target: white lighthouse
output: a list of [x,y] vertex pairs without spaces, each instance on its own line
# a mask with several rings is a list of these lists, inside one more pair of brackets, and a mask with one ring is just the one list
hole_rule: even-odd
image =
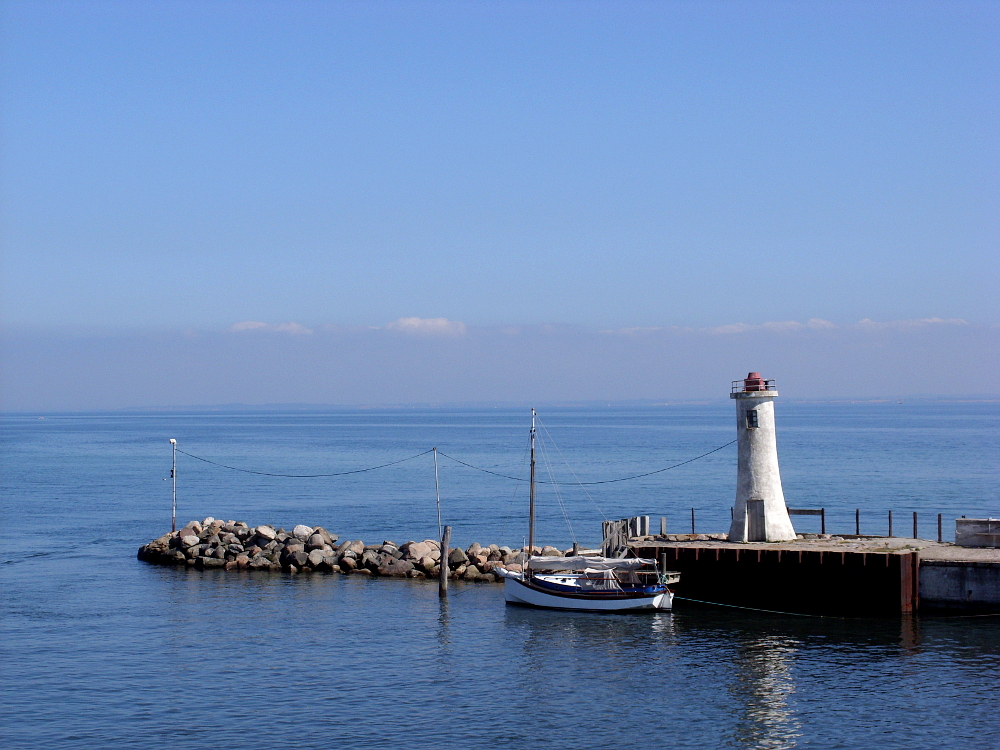
[[766,380],[753,371],[743,381],[734,381],[731,394],[736,404],[738,447],[738,466],[736,498],[728,540],[735,542],[773,542],[795,540],[795,535],[784,500],[778,464],[774,415],[774,400],[778,395],[774,380]]

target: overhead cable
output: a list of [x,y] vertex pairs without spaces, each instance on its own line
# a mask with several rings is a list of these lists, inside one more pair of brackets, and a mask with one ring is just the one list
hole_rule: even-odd
[[368,472],[406,462],[433,452],[433,448],[412,456],[376,466],[342,472],[322,474],[298,475],[257,471],[239,468],[226,465],[177,449],[177,452],[200,461],[219,467],[244,473],[274,477],[297,478],[317,478],[341,476]]
[[[660,473],[691,463],[721,450],[736,443],[736,439],[703,454],[679,463],[653,471],[630,476],[607,480],[584,482],[566,482],[535,480],[539,484],[581,486],[606,484],[619,482],[646,477]],[[479,467],[468,463],[444,453],[439,450],[437,454],[469,468],[496,476],[520,482],[529,481],[523,478],[508,475]]]

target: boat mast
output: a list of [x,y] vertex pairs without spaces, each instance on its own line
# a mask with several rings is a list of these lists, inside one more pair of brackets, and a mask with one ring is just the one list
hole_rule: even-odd
[[534,544],[535,508],[535,475],[536,471],[535,456],[535,443],[536,431],[535,422],[536,412],[532,407],[531,411],[532,419],[530,435],[530,469],[529,502],[529,526],[528,549],[527,555],[529,558],[533,554]]

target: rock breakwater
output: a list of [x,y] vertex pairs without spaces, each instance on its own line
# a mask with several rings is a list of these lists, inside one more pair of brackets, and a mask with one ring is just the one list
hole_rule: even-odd
[[[243,521],[223,521],[209,517],[200,522],[192,521],[178,531],[168,533],[138,548],[138,559],[153,564],[236,570],[280,571],[291,573],[331,573],[414,578],[437,578],[440,574],[440,542],[431,539],[411,540],[401,544],[386,540],[379,544],[367,544],[362,540],[344,540],[320,526],[295,525],[290,531],[270,525],[251,527]],[[448,562],[451,579],[481,582],[498,582],[504,580],[494,569],[499,565],[518,571],[528,551],[494,544],[486,546],[474,543],[464,549],[449,547]],[[534,549],[534,555],[557,556],[571,553],[548,546]]]

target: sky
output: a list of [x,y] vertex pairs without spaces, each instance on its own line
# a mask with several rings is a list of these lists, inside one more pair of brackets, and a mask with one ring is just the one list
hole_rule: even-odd
[[803,397],[996,396],[1000,346],[1000,138],[1000,5],[993,2],[265,2],[1,2],[0,10],[0,408],[10,411],[243,403],[371,404],[478,401],[668,399],[725,396],[731,380],[758,369]]

